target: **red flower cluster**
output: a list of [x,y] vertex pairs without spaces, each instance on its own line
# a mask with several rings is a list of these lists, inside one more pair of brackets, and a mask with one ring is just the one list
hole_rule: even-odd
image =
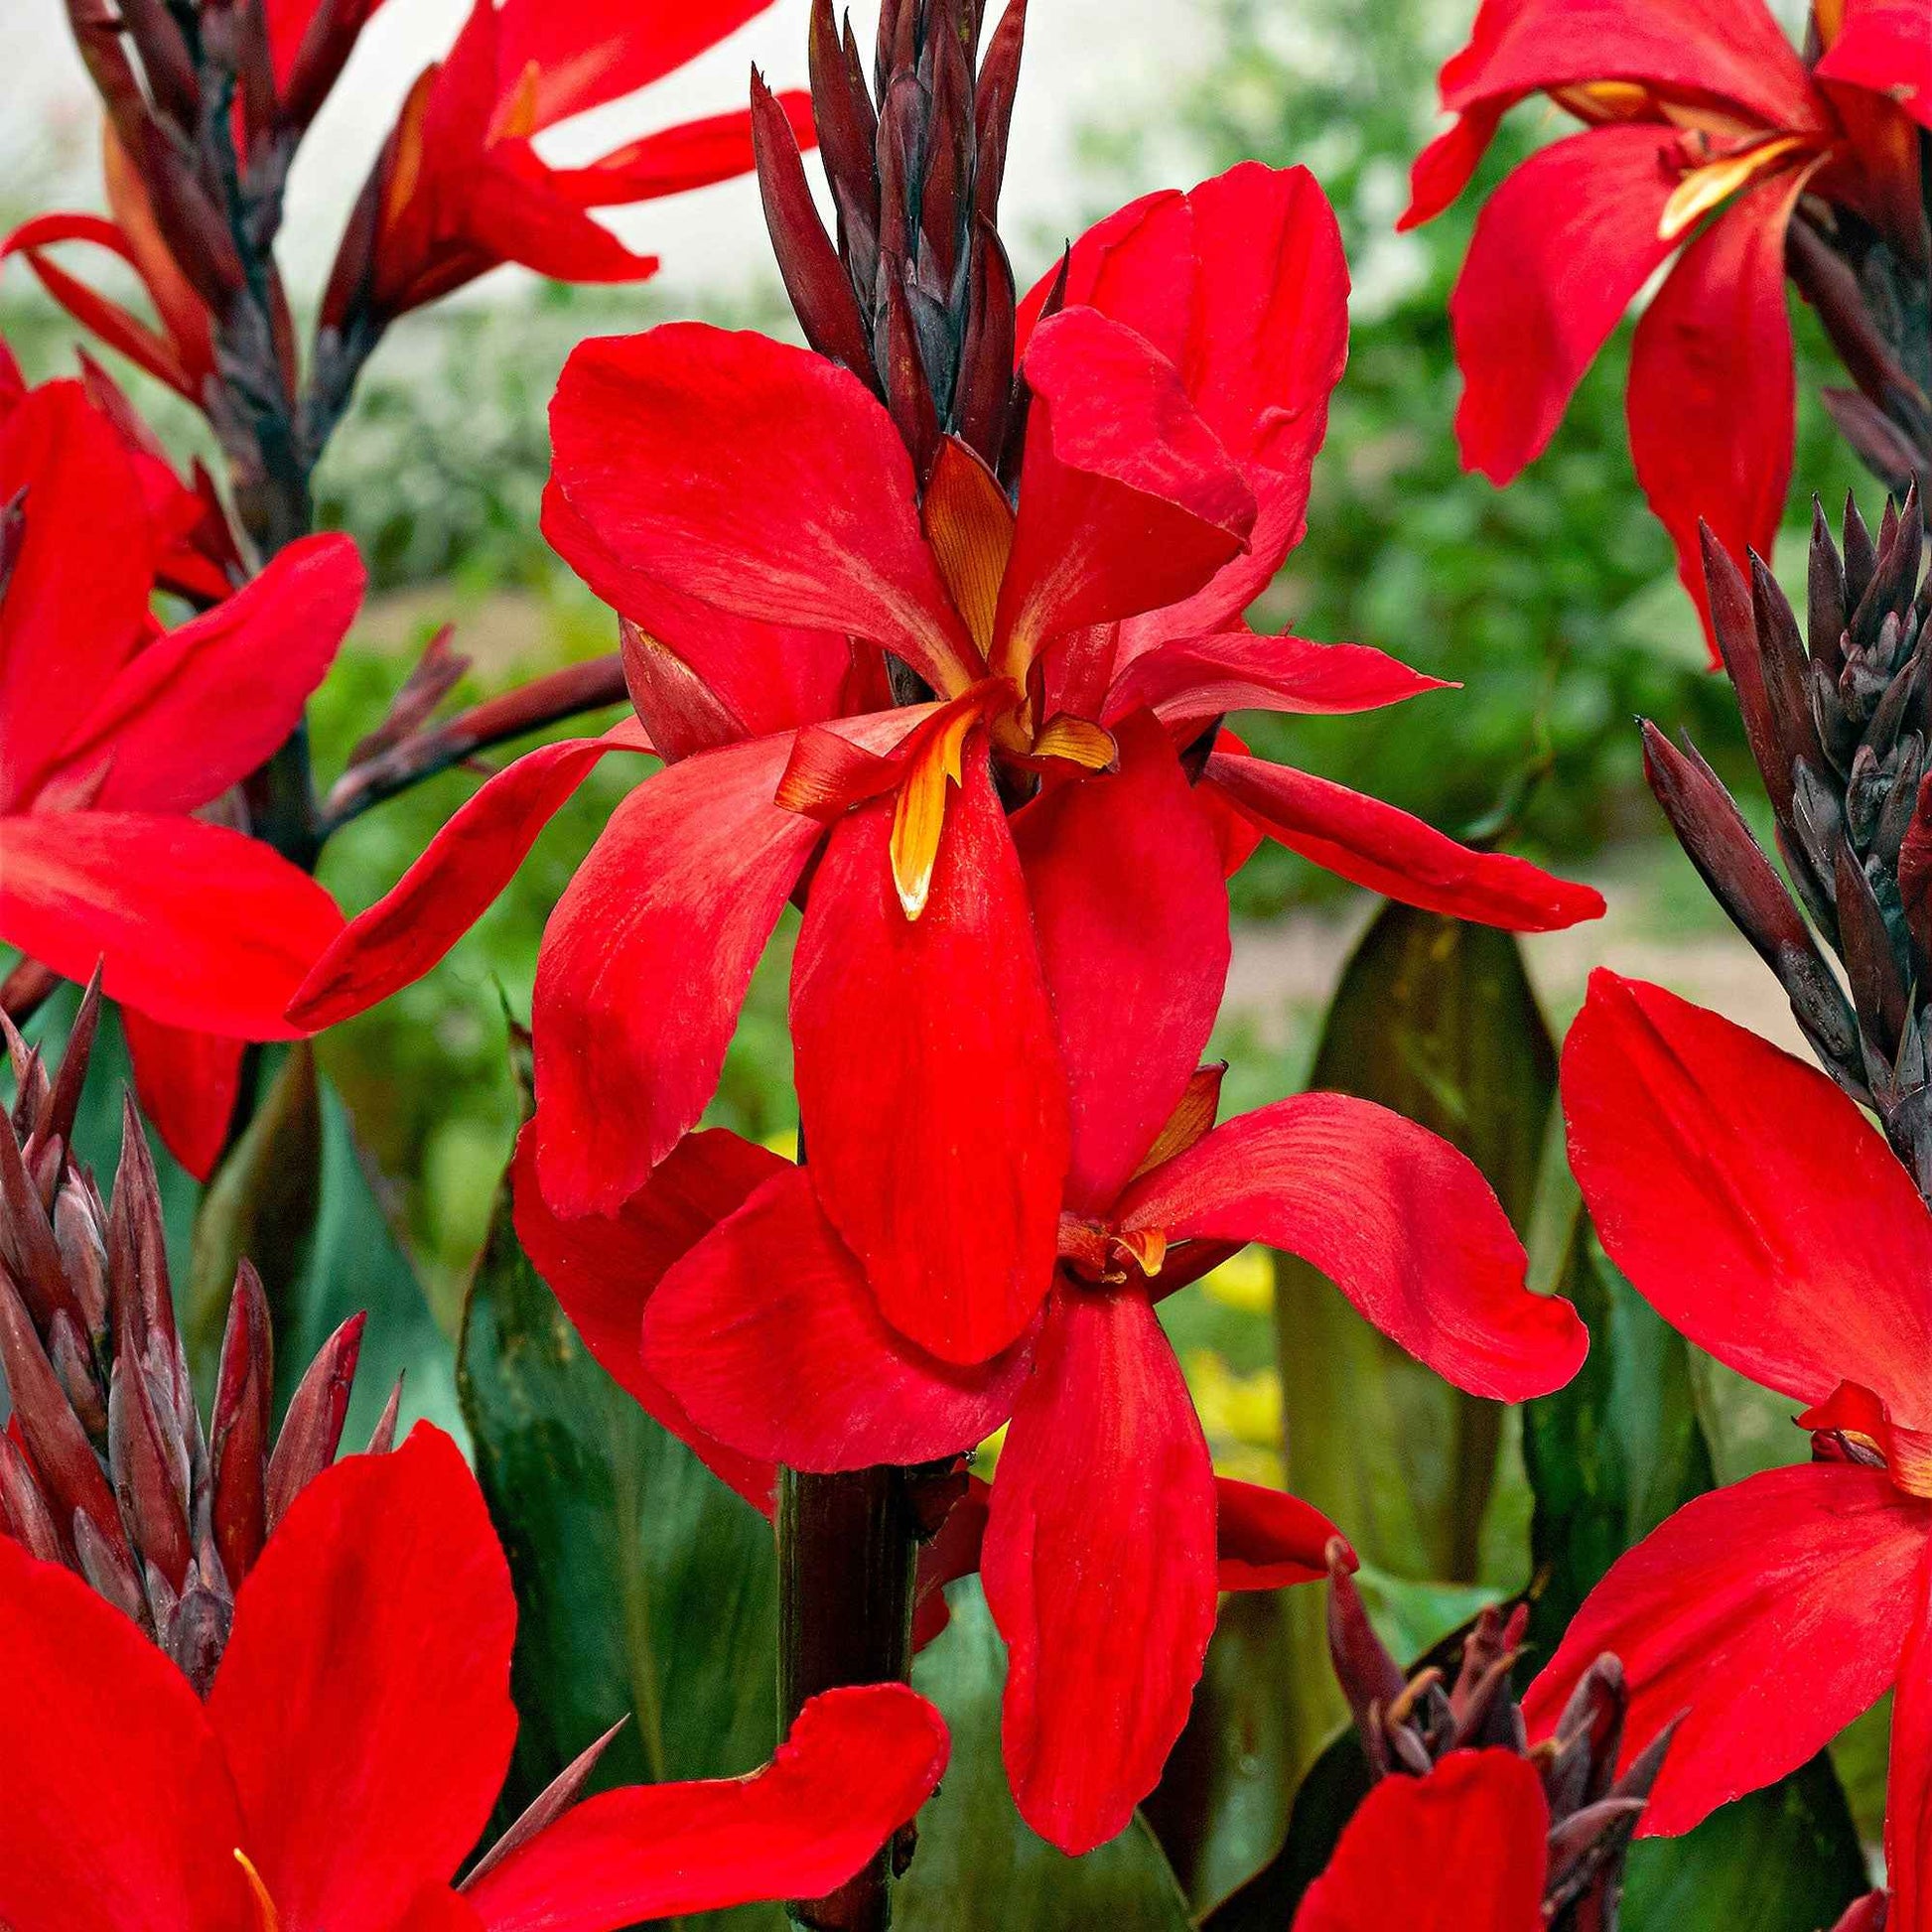
[[[197,541],[207,520],[207,498],[179,482],[112,389],[60,380],[28,392],[0,345],[0,938],[52,973],[84,983],[100,963],[104,991],[122,1004],[141,1099],[182,1164],[204,1178],[217,1156],[234,1104],[242,1041],[293,1036],[282,1009],[343,923],[329,895],[271,848],[204,814],[283,743],[324,675],[360,601],[364,572],[348,539],[327,535],[296,543],[233,595]],[[213,602],[201,615],[169,630],[151,613],[157,589]]]
[[1507,178],[1485,205],[1449,308],[1465,387],[1455,426],[1465,465],[1504,484],[1545,448],[1583,374],[1650,276],[1673,264],[1637,329],[1627,394],[1632,453],[1640,484],[1677,546],[1680,576],[1710,624],[1697,532],[1702,517],[1740,566],[1749,548],[1769,557],[1787,493],[1794,436],[1792,345],[1784,296],[1787,232],[1804,196],[1847,209],[1917,260],[1925,228],[1914,118],[1932,127],[1932,40],[1914,0],[1819,0],[1812,14],[1821,55],[1808,69],[1761,0],[1621,0],[1601,7],[1569,0],[1483,0],[1468,45],[1442,69],[1442,102],[1456,122],[1417,159],[1406,226],[1434,218],[1464,190],[1508,109],[1539,92],[1586,124],[1586,131],[1541,150]]
[[392,1454],[353,1456],[321,1475],[291,1505],[238,1593],[231,1635],[206,1702],[130,1620],[70,1574],[0,1537],[0,1628],[11,1684],[0,1704],[0,1918],[16,1932],[592,1932],[796,1893],[827,1893],[857,1870],[931,1792],[947,1759],[945,1727],[925,1701],[897,1684],[834,1691],[808,1705],[768,1766],[746,1779],[620,1788],[574,1803],[571,1783],[550,1793],[453,1886],[492,1812],[517,1730],[507,1683],[516,1612],[508,1571],[475,1479],[452,1441],[425,1423]]

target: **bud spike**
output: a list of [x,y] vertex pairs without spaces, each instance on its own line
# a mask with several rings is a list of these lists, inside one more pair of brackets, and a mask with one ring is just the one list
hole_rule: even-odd
[[358,1311],[334,1332],[310,1366],[292,1398],[268,1465],[266,1480],[266,1523],[271,1535],[296,1495],[337,1456],[367,1315]]
[[273,1381],[272,1330],[267,1301],[257,1271],[245,1260],[239,1264],[226,1317],[210,1424],[209,1459],[212,1487],[212,1528],[218,1554],[229,1583],[236,1587],[251,1569],[267,1535],[267,1475],[272,1417]]

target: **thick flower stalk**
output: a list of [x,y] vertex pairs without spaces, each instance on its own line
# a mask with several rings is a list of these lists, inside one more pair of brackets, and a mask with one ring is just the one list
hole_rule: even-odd
[[477,1483],[452,1439],[424,1423],[392,1454],[351,1456],[317,1475],[274,1526],[235,1600],[228,1640],[204,1699],[133,1623],[61,1567],[0,1539],[0,1638],[17,1691],[0,1703],[0,1922],[31,1932],[598,1932],[839,1884],[914,1814],[944,1769],[949,1742],[937,1712],[901,1685],[846,1690],[809,1705],[767,1765],[746,1778],[582,1792],[599,1754],[594,1745],[481,1858],[474,1856],[496,1803],[518,1725],[507,1688],[517,1612],[508,1570]]
[[[0,991],[10,1016],[27,1012],[59,977],[84,983],[100,963],[103,991],[120,1003],[143,1106],[184,1166],[205,1178],[221,1149],[236,1103],[244,1041],[291,1037],[283,1007],[344,923],[330,895],[267,843],[238,829],[227,794],[285,742],[333,659],[362,596],[363,572],[352,543],[339,535],[304,538],[233,595],[225,595],[206,497],[174,476],[120,396],[95,371],[90,380],[0,390],[0,938],[28,956]],[[163,586],[208,607],[186,623],[165,630],[150,607]]]
[[[209,1427],[203,1431],[174,1310],[155,1173],[132,1100],[125,1106],[119,1166],[105,1205],[90,1172],[72,1161],[69,1139],[83,1088],[101,999],[98,980],[86,992],[55,1076],[0,1015],[17,1079],[16,1103],[0,1128],[0,1369],[13,1406],[11,1427],[0,1439],[0,1530],[35,1559],[71,1570],[150,1637],[205,1693],[231,1633],[236,1594],[292,1501],[337,1455],[360,1346],[362,1316],[345,1322],[302,1376],[278,1432],[272,1422],[274,1375],[268,1307],[259,1280],[245,1261],[238,1272],[223,1335]],[[397,1414],[393,1397],[370,1449],[387,1449]]]
[[1434,218],[1465,189],[1507,110],[1540,93],[1583,123],[1584,131],[1541,150],[1503,181],[1484,207],[1450,308],[1464,388],[1455,426],[1465,466],[1505,484],[1547,445],[1579,380],[1647,280],[1670,265],[1636,332],[1627,399],[1637,480],[1677,547],[1680,577],[1710,622],[1697,525],[1706,516],[1732,560],[1770,552],[1785,502],[1794,441],[1793,351],[1784,289],[1787,273],[1819,313],[1858,387],[1827,398],[1859,452],[1896,488],[1932,465],[1932,232],[1927,226],[1926,158],[1932,147],[1932,61],[1922,10],[1890,0],[1820,0],[1804,56],[1790,46],[1763,0],[1617,0],[1607,8],[1566,0],[1482,0],[1469,43],[1441,71],[1442,103],[1455,123],[1417,160],[1406,225]]
[[[1644,726],[1647,773],[1680,841],[1728,914],[1784,984],[1795,1015],[1824,1066],[1852,1098],[1872,1107],[1922,1192],[1932,1193],[1932,1066],[1928,1065],[1927,962],[1932,960],[1932,794],[1926,791],[1932,710],[1925,649],[1932,586],[1920,583],[1925,544],[1916,493],[1907,493],[1903,514],[1888,503],[1875,543],[1854,506],[1848,503],[1842,552],[1819,512],[1813,527],[1807,620],[1802,626],[1762,561],[1751,557],[1748,583],[1714,541],[1705,541],[1710,603],[1724,660],[1739,699],[1748,741],[1775,815],[1777,845],[1798,895],[1796,904],[1720,780],[1691,748],[1676,748],[1653,726]],[[1837,955],[1844,986],[1824,956]]]
[[[759,12],[767,0],[709,0],[647,24],[622,5],[549,7],[536,0],[478,0],[448,56],[418,76],[343,236],[306,370],[274,252],[293,158],[380,0],[277,0],[242,8],[207,0],[111,8],[99,0],[68,0],[70,26],[106,111],[104,173],[112,218],[55,213],[32,218],[0,244],[0,256],[18,252],[78,323],[207,413],[232,466],[237,513],[257,553],[266,558],[311,528],[310,479],[362,365],[392,320],[508,260],[569,281],[640,281],[658,264],[621,246],[589,210],[671,195],[743,172],[752,160],[748,117],[733,113],[647,135],[580,168],[551,167],[532,144],[542,129],[641,88],[697,56]],[[119,255],[145,286],[153,322],[98,294],[48,253],[74,241]],[[800,97],[787,103],[808,128]]]
[[1416,1923],[1504,1932],[1616,1932],[1624,1863],[1631,1837],[1668,1746],[1667,1729],[1618,1773],[1628,1697],[1618,1660],[1605,1654],[1581,1676],[1546,1748],[1531,1751],[1524,1718],[1509,1688],[1528,1619],[1527,1605],[1482,1611],[1464,1638],[1452,1683],[1435,1666],[1408,1679],[1371,1625],[1340,1545],[1329,1551],[1328,1638],[1331,1660],[1354,1717],[1372,1781],[1369,1797],[1346,1829],[1329,1867],[1308,1892],[1295,1920],[1296,1932],[1361,1932]]

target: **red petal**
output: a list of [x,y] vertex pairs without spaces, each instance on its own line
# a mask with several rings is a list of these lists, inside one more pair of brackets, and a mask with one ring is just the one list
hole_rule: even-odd
[[835,1689],[808,1702],[767,1767],[747,1778],[624,1788],[583,1801],[491,1870],[468,1893],[489,1932],[612,1932],[612,1928],[765,1899],[824,1896],[858,1871],[934,1789],[950,1748],[944,1724],[930,1705],[902,1685],[891,1684]]
[[618,1212],[562,1219],[550,1209],[537,1182],[535,1129],[527,1125],[518,1136],[512,1168],[514,1225],[518,1241],[597,1360],[662,1426],[688,1445],[720,1477],[766,1515],[771,1512],[775,1474],[769,1463],[741,1453],[695,1424],[678,1398],[645,1365],[642,1352],[644,1311],[666,1273],[772,1174],[791,1171],[779,1157],[723,1129],[688,1135]]
[[1468,849],[1400,809],[1316,776],[1258,759],[1217,753],[1207,760],[1206,775],[1264,833],[1337,876],[1410,905],[1511,930],[1536,931],[1562,928],[1603,914],[1604,902],[1595,889],[1558,879],[1512,855]]
[[341,913],[323,888],[263,843],[199,820],[142,813],[72,811],[0,818],[6,865],[0,876],[0,936],[61,975],[83,983],[103,960],[105,993],[165,1024],[262,1040],[297,1036],[282,1013],[309,969],[342,929]]
[[393,1932],[486,1932],[483,1923],[468,1900],[445,1884],[426,1886],[412,1902]]
[[[663,198],[740,176],[754,168],[750,110],[740,109],[676,125],[630,142],[581,169],[552,171],[554,187],[588,207],[603,207]],[[799,90],[788,90],[775,95],[802,146],[809,146],[814,135],[809,95]]]
[[[1846,8],[1840,31],[1814,70],[1814,78],[1862,87],[1894,102],[1927,129],[1932,129],[1932,34],[1921,0],[1856,0]],[[1917,1932],[1918,1928],[1901,1914],[1901,1925]]]
[[279,748],[303,717],[306,701],[323,679],[360,603],[366,579],[353,542],[344,536],[316,536],[285,547],[248,585],[205,614],[145,646],[108,685],[64,753],[62,769],[78,773],[105,763],[107,776],[94,801],[101,809],[190,812],[247,776]]
[[1660,217],[1679,178],[1669,161],[1679,138],[1669,126],[1640,123],[1596,128],[1542,149],[1508,176],[1481,210],[1450,304],[1457,362],[1465,381],[1455,425],[1463,465],[1504,485],[1548,444],[1579,381],[1644,283],[1678,244],[1659,238]]
[[1340,1532],[1320,1512],[1297,1497],[1280,1490],[1216,1476],[1218,1584],[1222,1590],[1269,1589],[1319,1581],[1327,1577],[1326,1547]]
[[583,208],[526,140],[504,140],[488,145],[482,160],[462,176],[460,220],[465,240],[495,261],[512,261],[553,280],[589,283],[621,283],[646,279],[658,270],[658,257],[635,254]]
[[981,1563],[987,1601],[1009,1649],[1003,1731],[1005,1760],[1018,1808],[1032,1828],[1068,1854],[1083,1854],[1118,1834],[1155,1783],[1185,1719],[1216,1615],[1215,1494],[1207,1448],[1175,1358],[1144,1294],[1062,1289],[1040,1336],[1035,1373],[1023,1394],[1001,1454]]
[[1230,712],[1253,710],[1309,715],[1346,714],[1384,707],[1446,686],[1445,681],[1415,670],[1379,650],[1353,643],[1323,644],[1289,635],[1267,636],[1239,629],[1163,643],[1133,659],[1108,693],[1104,720],[1110,722],[1146,704],[1173,730],[1199,725]]
[[1569,1302],[1526,1290],[1524,1253],[1486,1181],[1466,1158],[1423,1128],[1373,1103],[1330,1092],[1292,1097],[1230,1120],[1132,1186],[1117,1210],[1123,1230],[1164,1229],[1170,1240],[1262,1241],[1300,1256],[1326,1274],[1364,1316],[1418,1359],[1468,1393],[1510,1402],[1545,1394],[1569,1382],[1587,1352],[1587,1333]]
[[881,1317],[864,1277],[818,1207],[807,1170],[786,1167],[671,1269],[649,1304],[643,1329],[647,1368],[671,1387],[700,1425],[745,1452],[817,1472],[938,1460],[975,1447],[1007,1419],[1031,1365],[1024,1342],[983,1364],[965,1369],[937,1360],[896,1334]]
[[1219,568],[1245,550],[1256,515],[1255,499],[1235,463],[1190,405],[1177,371],[1138,334],[1090,309],[1072,309],[1040,325],[1027,347],[1024,370],[1033,392],[1013,548],[999,594],[996,654],[1022,672],[1049,636],[1161,608],[1197,592]]
[[535,124],[540,128],[641,89],[690,62],[761,12],[766,0],[577,0],[562,9],[539,0],[508,0],[499,10],[498,73],[514,82],[533,64]]
[[1913,1619],[1904,1645],[1891,1718],[1884,1829],[1885,1876],[1891,1892],[1891,1914],[1884,1922],[1894,1932],[1922,1932],[1932,1921],[1932,1544],[1928,1548],[1912,1587]]
[[1026,809],[1014,822],[1067,1081],[1072,1148],[1063,1203],[1078,1212],[1104,1212],[1147,1154],[1198,1067],[1219,1007],[1229,962],[1227,899],[1218,849],[1160,723],[1142,711],[1117,728],[1121,768],[1061,785]]
[[0,1535],[0,1645],[12,1681],[0,1708],[0,1920],[20,1932],[241,1932],[253,1923],[233,1851],[241,1836],[234,1795],[201,1705],[185,1677],[128,1618],[63,1568],[37,1561]]
[[[572,506],[553,478],[543,493],[543,535],[600,598],[617,609],[687,671],[731,721],[730,737],[757,737],[838,716],[840,691],[851,670],[853,652],[844,634],[756,621],[669,591],[641,572],[621,565]],[[704,745],[688,741],[689,722],[682,717],[662,718],[640,705],[640,713],[654,741],[667,758],[681,758]],[[721,736],[705,738],[704,744],[729,742]]]
[[430,971],[505,888],[543,829],[608,752],[652,750],[640,727],[630,720],[601,738],[568,740],[537,748],[490,776],[446,822],[392,890],[348,924],[308,975],[288,1013],[293,1025],[319,1032],[374,1005]]
[[864,1267],[886,1318],[905,1336],[949,1362],[980,1362],[1010,1345],[1027,1329],[1051,1280],[1069,1144],[1063,1084],[1021,868],[981,743],[968,742],[961,787],[950,791],[930,893],[920,917],[908,920],[896,893],[889,855],[894,803],[886,799],[848,816],[832,834],[809,893],[793,970],[791,1013],[797,1088],[811,1174],[828,1217]]
[[147,632],[152,570],[150,535],[139,482],[112,423],[90,405],[79,382],[60,381],[34,388],[0,424],[0,505],[27,489],[26,529],[0,605],[0,812],[21,804],[65,750],[103,688],[135,652]]
[[770,802],[791,751],[787,734],[696,755],[657,773],[621,804],[559,901],[545,930],[533,998],[539,1172],[551,1204],[564,1214],[617,1211],[690,1127],[710,1100],[754,967],[823,828]]
[[1385,1932],[1398,1925],[1444,1932],[1540,1932],[1550,1814],[1536,1765],[1508,1749],[1450,1751],[1423,1778],[1395,1772],[1377,1782],[1346,1825],[1328,1866],[1305,1894],[1294,1921],[1294,1932]]
[[921,1649],[944,1631],[950,1619],[945,1590],[947,1585],[977,1572],[989,1514],[991,1487],[982,1477],[969,1475],[966,1493],[953,1505],[937,1535],[920,1546],[917,1560],[912,1634],[914,1651]]
[[1844,1379],[1874,1390],[1901,1425],[1932,1426],[1923,1367],[1932,1354],[1932,1222],[1909,1176],[1857,1107],[1820,1072],[1724,1019],[1652,986],[1598,970],[1563,1052],[1562,1083],[1572,1162],[1608,1255],[1674,1327],[1750,1379],[1804,1402],[1822,1403]]
[[454,1442],[422,1423],[391,1454],[352,1456],[325,1471],[296,1498],[238,1592],[232,1633],[207,1704],[208,1719],[223,1746],[243,1814],[242,1844],[289,1927],[381,1926],[398,1917],[423,1885],[449,1879],[487,1822],[509,1759],[517,1720],[507,1690],[516,1611],[507,1568],[477,1485]]
[[956,695],[972,681],[977,654],[954,614],[920,531],[909,460],[890,418],[857,377],[807,350],[696,324],[671,324],[634,337],[591,341],[572,352],[551,407],[555,484],[610,558],[680,595],[764,622],[854,633],[895,650],[944,695]]
[[1605,1650],[1620,1657],[1631,1692],[1621,1762],[1625,1765],[1675,1718],[1683,1716],[1639,1830],[1649,1835],[1687,1832],[1717,1806],[1779,1779],[1819,1750],[1892,1683],[1918,1606],[1911,1582],[1927,1548],[1932,1511],[1899,1495],[1883,1472],[1838,1462],[1774,1469],[1692,1501],[1616,1562],[1588,1597],[1524,1701],[1532,1737],[1550,1734],[1576,1682]]
[[1667,527],[1677,548],[1679,576],[1698,607],[1718,661],[1705,593],[1698,520],[1705,519],[1733,561],[1743,566],[1748,549],[1769,558],[1782,515],[1793,455],[1795,398],[1792,342],[1784,292],[1786,228],[1808,173],[1800,169],[1767,179],[1731,203],[1686,250],[1641,320],[1633,344],[1627,405],[1633,464],[1651,508]]
[[163,1025],[132,1009],[122,1009],[121,1020],[142,1111],[176,1159],[196,1179],[207,1182],[225,1146],[238,1095],[244,1043],[238,1039]]

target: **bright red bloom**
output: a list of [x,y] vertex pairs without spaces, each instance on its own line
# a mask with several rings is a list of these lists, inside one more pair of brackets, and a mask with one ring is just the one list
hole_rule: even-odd
[[458,1889],[451,1882],[490,1819],[517,1727],[507,1686],[516,1610],[507,1568],[474,1478],[450,1438],[422,1424],[393,1454],[351,1457],[320,1475],[292,1504],[238,1593],[231,1635],[206,1704],[130,1620],[69,1573],[0,1538],[0,1630],[13,1672],[0,1715],[0,1918],[18,1932],[587,1932],[786,1895],[823,1895],[856,1871],[930,1793],[947,1759],[945,1726],[926,1702],[897,1684],[836,1691],[808,1704],[770,1764],[751,1778],[624,1788],[587,1799],[483,1861]]
[[[80,384],[63,380],[27,393],[0,416],[0,938],[59,975],[84,982],[101,963],[104,991],[122,1004],[144,1104],[183,1163],[205,1175],[231,1111],[240,1041],[294,1036],[283,1012],[293,991],[343,926],[328,893],[266,845],[195,815],[256,767],[284,741],[331,661],[362,595],[363,571],[348,539],[319,536],[291,546],[249,585],[173,631],[161,628],[149,609],[158,574],[181,549],[180,529],[156,515],[156,459],[129,448],[115,420],[93,406]],[[193,509],[198,501],[167,474],[167,483]]]
[[[1373,650],[1252,635],[1239,618],[1301,532],[1311,466],[1345,346],[1345,275],[1331,213],[1308,175],[1246,166],[1196,190],[1135,205],[1073,250],[1079,302],[1026,329],[1021,362],[1032,396],[1017,507],[963,443],[944,440],[921,494],[893,419],[859,379],[829,360],[753,336],[682,324],[579,348],[552,405],[556,466],[544,519],[552,542],[626,619],[631,691],[653,742],[675,763],[622,805],[552,916],[536,983],[537,1160],[545,1191],[563,1214],[616,1211],[694,1124],[710,1098],[750,975],[782,908],[810,877],[791,1007],[801,1110],[818,1202],[867,1268],[886,1319],[946,1361],[985,1361],[1027,1331],[1050,1277],[1069,1139],[1026,883],[1000,791],[1078,783],[1115,759],[1117,728],[1149,707],[1175,745],[1197,741],[1228,708],[1339,712],[1396,702],[1434,683]],[[1247,758],[1221,749],[1173,803],[1237,865],[1263,832],[1379,891],[1501,925],[1558,926],[1600,911],[1600,898],[1506,856],[1472,853],[1375,800]],[[326,1025],[422,972],[506,876],[562,790],[505,772],[319,968],[294,1012]],[[891,709],[886,651],[936,693],[932,702]],[[418,944],[402,908],[447,894],[458,910]],[[558,788],[598,753],[588,745],[548,754]]]
[[[636,91],[682,67],[761,12],[770,0],[583,1],[563,7],[540,0],[477,0],[449,54],[418,76],[372,174],[357,218],[373,235],[350,228],[324,311],[325,325],[338,321],[366,285],[370,309],[385,321],[441,296],[507,261],[568,282],[637,281],[656,272],[656,258],[634,254],[592,217],[590,210],[667,197],[744,173],[753,165],[749,113],[742,109],[635,139],[583,167],[552,166],[539,155],[532,138],[551,126]],[[802,93],[783,97],[801,140],[810,138],[810,105]]]
[[[1036,1831],[1075,1854],[1113,1837],[1153,1785],[1184,1721],[1228,1571],[1227,1511],[1178,1366],[1154,1304],[1250,1239],[1301,1254],[1332,1276],[1366,1317],[1460,1386],[1502,1400],[1550,1390],[1576,1371],[1587,1341],[1573,1309],[1524,1293],[1522,1251],[1481,1175],[1444,1143],[1385,1109],[1332,1094],[1304,1095],[1212,1127],[1219,1069],[1196,1070],[1219,1003],[1228,957],[1225,893],[1214,840],[1159,723],[1144,712],[1122,725],[1118,774],[1054,788],[1013,820],[1063,1061],[1072,1142],[1049,1296],[1019,1341],[977,1369],[958,1368],[909,1341],[880,1286],[822,1212],[812,1168],[779,1168],[656,1283],[643,1313],[643,1365],[699,1428],[742,1451],[812,1471],[925,1461],[966,1449],[1011,1418],[989,1505],[981,1566],[989,1603],[1009,1646],[1005,1751],[1017,1802]],[[1264,1513],[1244,1488],[1233,1505],[1248,1545],[1249,1582],[1265,1587],[1319,1578],[1329,1525],[1287,1496]]]
[[1918,0],[1838,0],[1815,9],[1827,57],[1810,74],[1761,0],[1482,0],[1469,43],[1441,71],[1442,102],[1456,122],[1417,159],[1405,227],[1433,218],[1462,192],[1509,107],[1540,91],[1587,124],[1587,131],[1544,148],[1507,178],[1484,207],[1450,308],[1464,389],[1455,424],[1465,466],[1505,484],[1545,447],[1584,372],[1651,274],[1678,257],[1636,332],[1627,397],[1632,454],[1641,487],[1677,546],[1680,577],[1708,621],[1697,527],[1702,516],[1741,567],[1748,549],[1770,556],[1786,494],[1795,432],[1792,346],[1784,293],[1786,228],[1806,192],[1847,207],[1894,238],[1908,260],[1921,248],[1916,143],[1892,88],[1908,103],[1932,72]]
[[1398,1926],[1422,1932],[1541,1932],[1549,1810],[1535,1766],[1529,1759],[1502,1749],[1452,1751],[1422,1777],[1397,1773],[1377,1782],[1347,1824],[1328,1865],[1307,1891],[1294,1919],[1294,1932],[1380,1932]]
[[1749,1378],[1802,1404],[1817,1460],[1761,1474],[1693,1500],[1616,1563],[1589,1597],[1524,1703],[1534,1736],[1547,1731],[1581,1673],[1605,1649],[1622,1659],[1631,1693],[1625,1758],[1684,1714],[1639,1830],[1679,1834],[1721,1804],[1793,1771],[1896,1682],[1886,1833],[1895,1928],[1932,1927],[1924,1823],[1932,1797],[1932,1676],[1925,1667],[1928,1578],[1932,1576],[1932,1416],[1925,1369],[1932,1360],[1932,1220],[1905,1171],[1852,1101],[1820,1073],[1733,1025],[1656,988],[1599,971],[1564,1051],[1563,1092],[1573,1165],[1606,1251],[1639,1291],[1686,1337]]

